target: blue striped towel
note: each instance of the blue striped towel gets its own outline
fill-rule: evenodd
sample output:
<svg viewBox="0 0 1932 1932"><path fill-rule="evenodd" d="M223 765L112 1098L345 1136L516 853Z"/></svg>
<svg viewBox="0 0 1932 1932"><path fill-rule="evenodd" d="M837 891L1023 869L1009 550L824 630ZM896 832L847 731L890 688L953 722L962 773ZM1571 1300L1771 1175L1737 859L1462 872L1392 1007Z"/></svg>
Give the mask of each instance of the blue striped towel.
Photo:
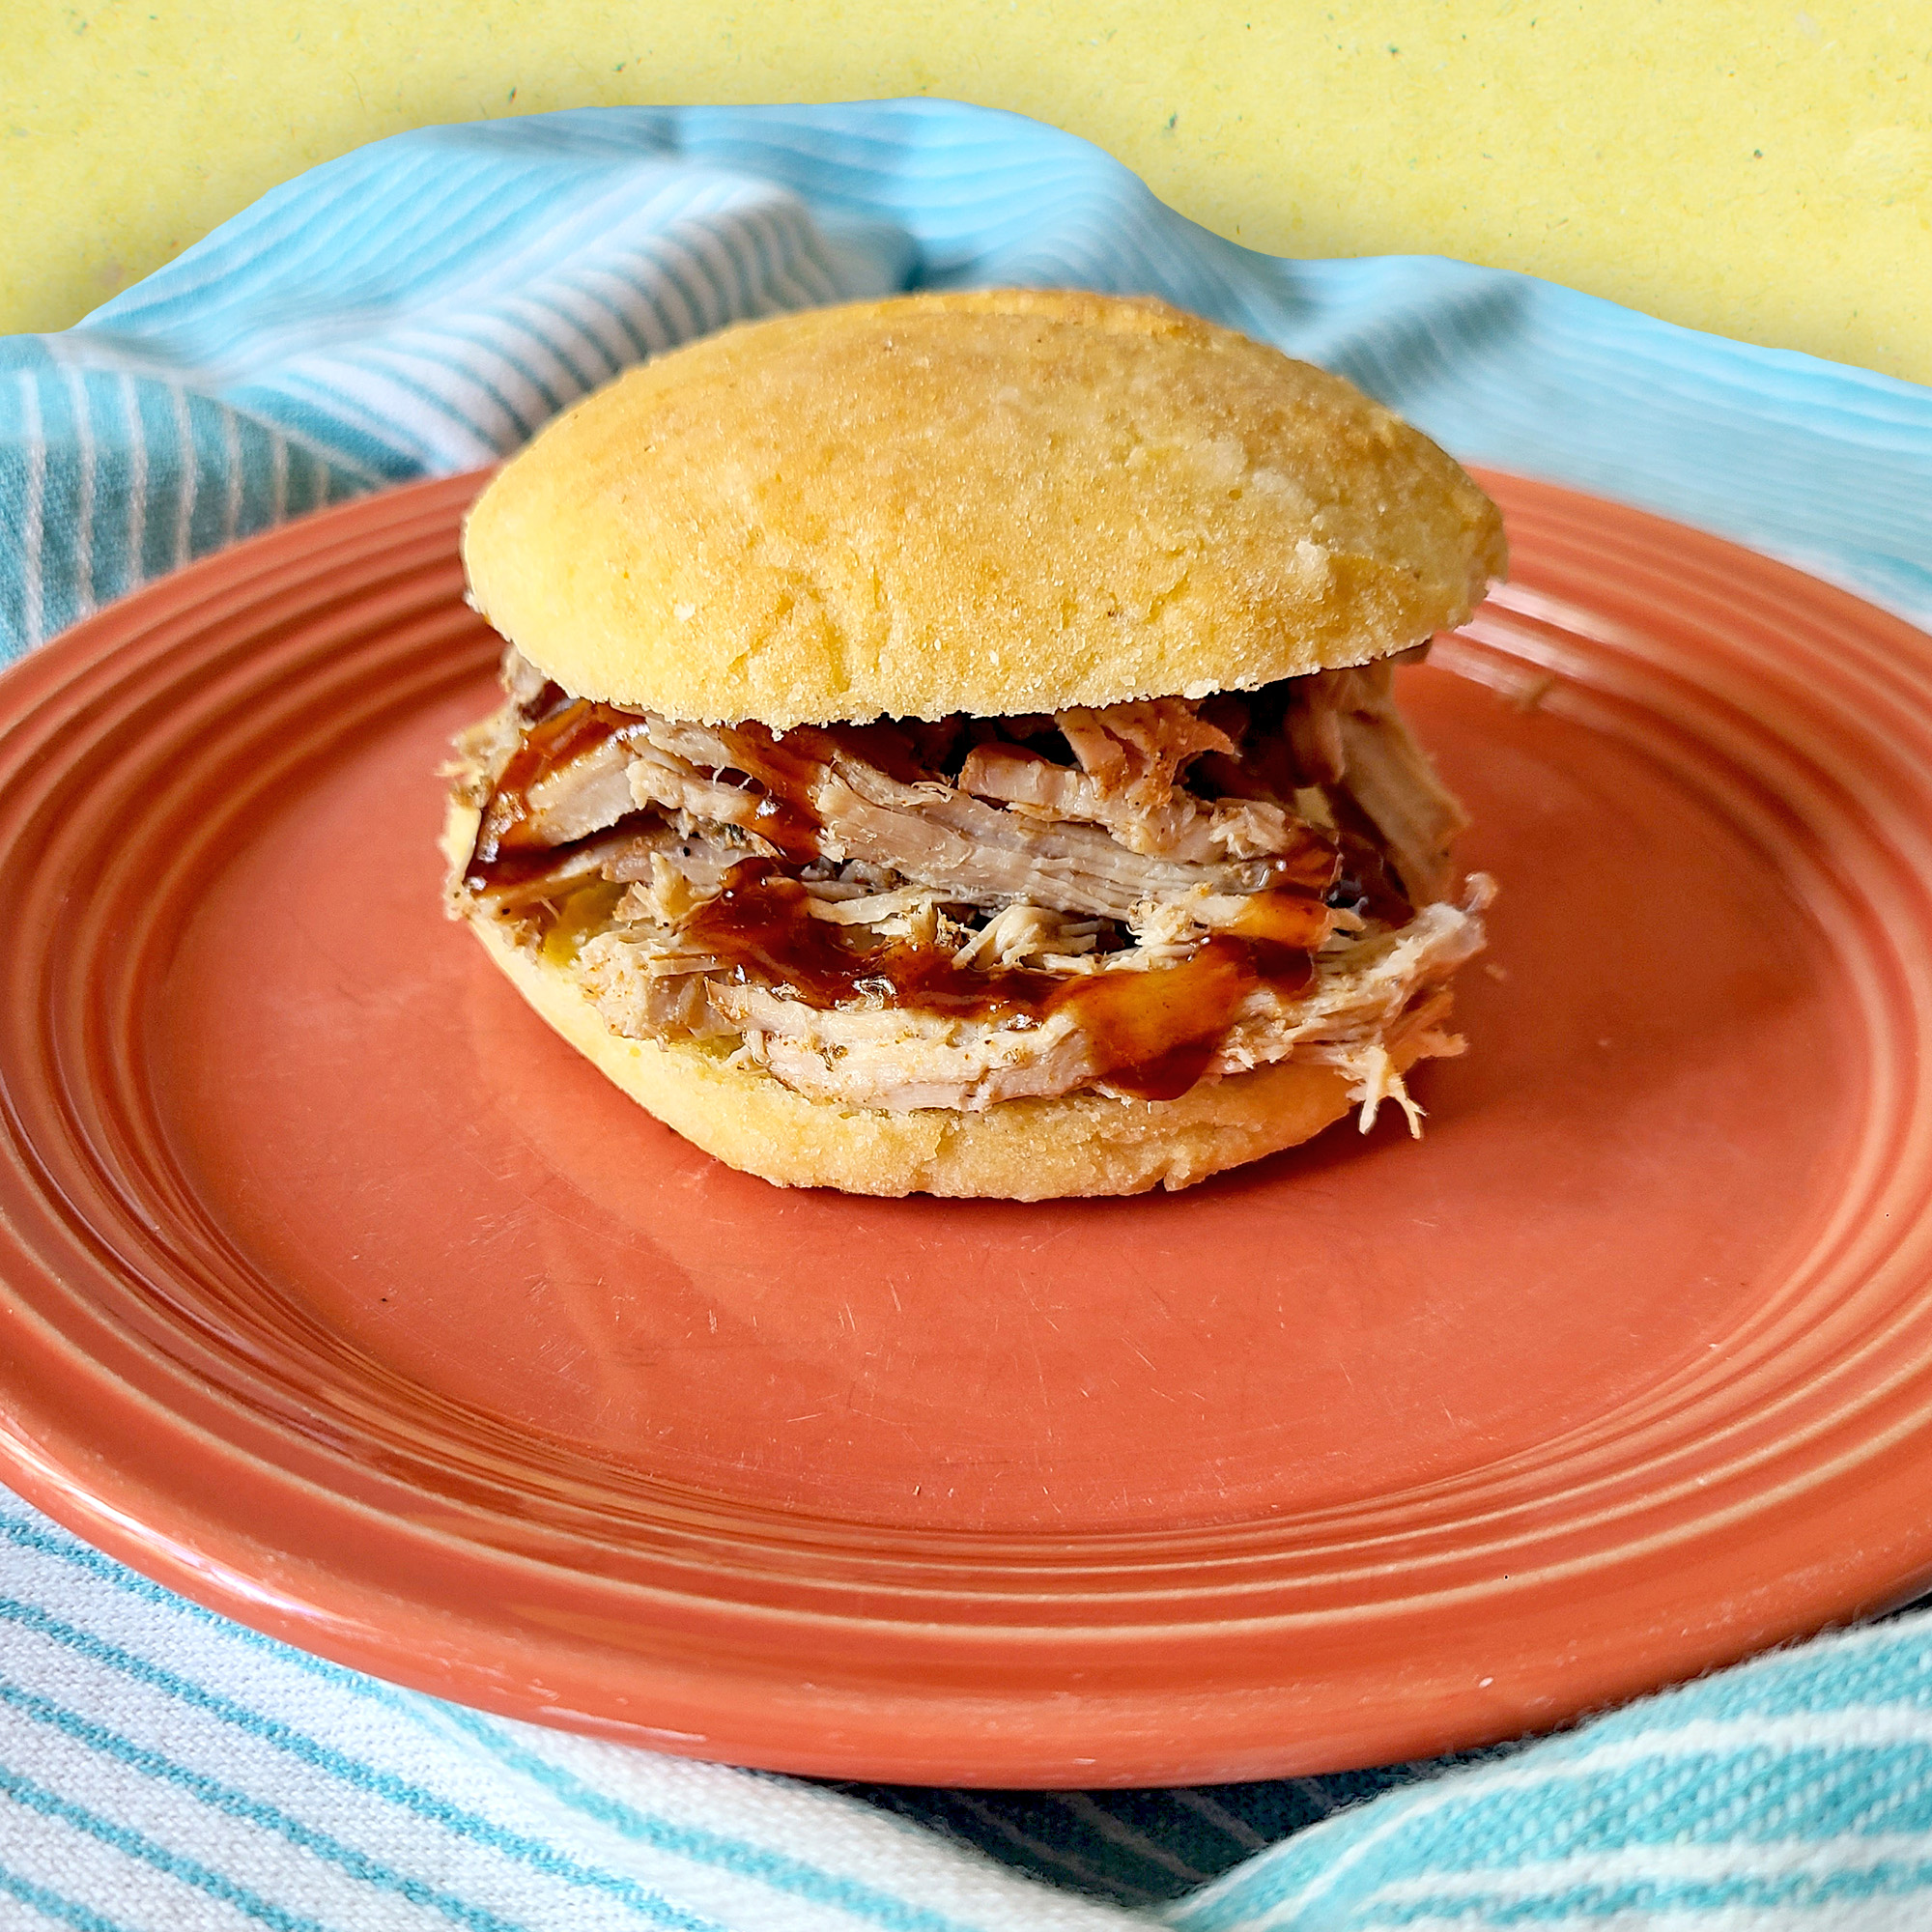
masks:
<svg viewBox="0 0 1932 1932"><path fill-rule="evenodd" d="M910 286L1043 282L1153 291L1350 374L1464 457L1618 496L1746 541L1932 624L1932 393L1877 375L1698 336L1526 278L1432 259L1297 264L1254 256L1185 223L1104 156L1052 129L977 109L922 101L814 109L594 110L408 134L349 156L280 189L69 332L0 341L0 656L14 656L136 584L248 532L391 481L483 463L625 363L737 316ZM845 1790L668 1759L477 1716L301 1656L180 1601L0 1497L0 1927L647 1927L1006 1932L1165 1923L1187 1930L1590 1923L1612 1927L1932 1926L1932 1628L1923 1612L1762 1660L1536 1745L1462 1763L1193 1792L1047 1794Z"/></svg>

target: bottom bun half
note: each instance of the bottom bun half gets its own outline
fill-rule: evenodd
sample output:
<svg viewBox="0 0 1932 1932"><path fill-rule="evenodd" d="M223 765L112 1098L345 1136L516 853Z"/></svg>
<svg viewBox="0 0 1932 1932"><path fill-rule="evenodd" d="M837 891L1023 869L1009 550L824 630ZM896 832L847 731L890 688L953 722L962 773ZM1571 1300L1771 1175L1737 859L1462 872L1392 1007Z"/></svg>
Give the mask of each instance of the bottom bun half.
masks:
<svg viewBox="0 0 1932 1932"><path fill-rule="evenodd" d="M1125 1101L1095 1093L1000 1102L983 1112L870 1110L808 1098L760 1068L729 1065L724 1047L636 1040L613 1033L566 969L521 946L506 927L480 911L465 918L488 952L536 1012L629 1096L690 1142L728 1165L782 1186L818 1186L875 1196L930 1195L1035 1200L1180 1188L1312 1138L1350 1111L1350 1078L1333 1066L1287 1062L1200 1085L1173 1102ZM476 816L459 806L451 813L445 849L467 854ZM1403 1072L1418 1054L1391 1049L1396 1070Z"/></svg>

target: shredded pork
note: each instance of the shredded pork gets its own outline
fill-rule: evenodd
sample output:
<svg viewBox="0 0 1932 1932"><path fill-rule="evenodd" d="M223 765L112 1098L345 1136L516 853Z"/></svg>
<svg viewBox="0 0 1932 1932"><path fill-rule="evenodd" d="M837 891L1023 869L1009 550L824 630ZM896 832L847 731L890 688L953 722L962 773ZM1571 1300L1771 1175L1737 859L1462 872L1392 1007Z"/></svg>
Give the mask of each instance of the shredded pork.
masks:
<svg viewBox="0 0 1932 1932"><path fill-rule="evenodd" d="M510 652L504 667L510 706L460 741L459 794L482 815L475 852L452 888L457 911L498 920L575 977L609 1025L629 1037L703 1040L812 1097L870 1108L980 1110L1009 1099L1091 1090L1154 1099L1285 1058L1333 1065L1349 1073L1367 1124L1383 1098L1415 1112L1397 1068L1416 1057L1461 1050L1445 1027L1448 979L1482 944L1483 879L1453 900L1449 842L1464 821L1394 706L1387 664L1194 702L1170 698L1037 717L797 728L695 724L572 699Z"/></svg>

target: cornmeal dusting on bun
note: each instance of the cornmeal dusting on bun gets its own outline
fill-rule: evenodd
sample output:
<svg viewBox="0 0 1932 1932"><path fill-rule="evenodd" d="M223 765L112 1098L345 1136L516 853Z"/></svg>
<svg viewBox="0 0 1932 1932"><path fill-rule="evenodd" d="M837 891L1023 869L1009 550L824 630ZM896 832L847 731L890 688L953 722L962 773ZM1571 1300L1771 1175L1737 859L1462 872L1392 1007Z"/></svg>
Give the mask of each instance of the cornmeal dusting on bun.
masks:
<svg viewBox="0 0 1932 1932"><path fill-rule="evenodd" d="M1451 1053L1448 980L1481 945L1486 880L1459 887L1448 847L1463 820L1394 705L1391 664L1464 619L1506 559L1495 507L1441 450L1341 380L1154 301L1007 291L911 298L779 318L724 331L630 372L550 425L483 493L464 535L473 601L505 637L506 708L464 736L447 831L453 906L543 1016L657 1116L719 1157L780 1183L1023 1198L1182 1186L1392 1099L1414 1113L1402 1075L1420 1057Z"/></svg>

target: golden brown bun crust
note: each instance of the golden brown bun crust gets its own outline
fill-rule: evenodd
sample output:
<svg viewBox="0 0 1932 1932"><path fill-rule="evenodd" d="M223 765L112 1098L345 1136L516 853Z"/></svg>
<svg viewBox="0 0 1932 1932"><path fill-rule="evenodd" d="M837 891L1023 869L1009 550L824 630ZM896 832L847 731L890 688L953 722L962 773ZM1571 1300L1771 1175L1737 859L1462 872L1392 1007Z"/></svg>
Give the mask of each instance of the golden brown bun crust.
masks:
<svg viewBox="0 0 1932 1932"><path fill-rule="evenodd" d="M1372 660L1461 623L1507 560L1498 512L1451 458L1343 380L1159 303L1077 293L996 291L904 298L780 317L729 329L634 369L554 420L483 493L465 530L465 558L477 607L526 657L574 694L712 722L755 719L775 726L895 716L998 715L1239 688Z"/></svg>

